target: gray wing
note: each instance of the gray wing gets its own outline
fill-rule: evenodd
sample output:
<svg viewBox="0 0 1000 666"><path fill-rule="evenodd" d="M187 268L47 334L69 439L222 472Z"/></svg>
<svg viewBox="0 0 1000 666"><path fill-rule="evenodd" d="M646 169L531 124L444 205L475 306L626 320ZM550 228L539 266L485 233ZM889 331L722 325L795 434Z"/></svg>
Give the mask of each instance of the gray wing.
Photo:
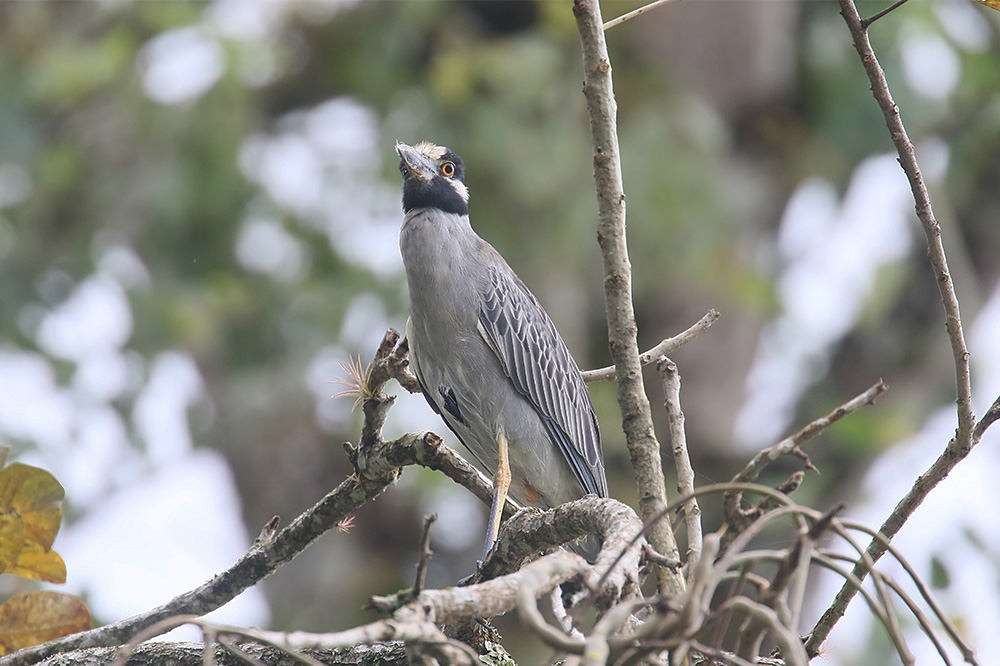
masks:
<svg viewBox="0 0 1000 666"><path fill-rule="evenodd" d="M484 295L479 315L479 329L488 344L497 355L505 372L518 392L527 398L539 413L547 430L562 452L586 492L606 498L607 488L597 420L579 369L551 320L533 295L515 274L497 267L490 267L490 282Z"/></svg>

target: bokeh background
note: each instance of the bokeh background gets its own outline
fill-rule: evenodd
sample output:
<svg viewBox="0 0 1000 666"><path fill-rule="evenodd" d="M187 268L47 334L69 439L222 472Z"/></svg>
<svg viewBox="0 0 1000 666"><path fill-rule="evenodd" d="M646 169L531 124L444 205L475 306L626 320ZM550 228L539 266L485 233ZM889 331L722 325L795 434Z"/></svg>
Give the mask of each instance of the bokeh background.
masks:
<svg viewBox="0 0 1000 666"><path fill-rule="evenodd" d="M430 140L453 147L466 161L474 227L503 253L548 309L583 368L608 365L589 144L577 33L568 2L356 2L216 0L212 2L0 2L0 439L17 459L51 470L67 489L66 520L55 547L68 563L67 590L85 597L99 622L112 621L163 602L232 564L272 514L288 522L350 473L341 443L358 439L359 418L336 382L350 358L369 359L386 328L405 325L407 292L395 241L401 219L394 141ZM617 93L637 315L644 349L690 325L711 307L723 314L713 329L678 352L689 440L699 483L727 480L753 453L883 378L891 389L877 404L830 429L808 449L823 475L810 475L796 499L822 509L847 499L851 514L876 526L946 443L954 428L953 373L941 309L908 189L835 1L717 1L668 5L608 32ZM965 317L978 415L1000 391L1000 14L969 0L915 0L873 26L872 36L931 188ZM283 570L218 612L219 620L281 629L338 630L375 617L361 610L368 597L410 585L423 515L438 512L429 584L446 586L471 571L482 536L485 509L437 473L410 468L395 487L359 512L349 533L328 534ZM997 431L923 505L897 540L986 662L1000 614ZM860 664L890 649L858 602L831 638L824 664ZM602 425L612 495L635 505L613 386L591 387ZM385 434L428 429L449 435L418 396L400 395ZM501 628L526 664L545 654L506 617ZM815 620L838 586L821 578L807 622ZM777 482L798 465L780 460L765 481ZM640 3L604 2L606 20ZM918 655L928 654L911 621L905 627ZM0 586L6 594L30 585L5 575ZM716 507L703 504L707 530L719 526ZM653 372L646 377L654 406L662 400ZM889 3L861 2L863 16Z"/></svg>

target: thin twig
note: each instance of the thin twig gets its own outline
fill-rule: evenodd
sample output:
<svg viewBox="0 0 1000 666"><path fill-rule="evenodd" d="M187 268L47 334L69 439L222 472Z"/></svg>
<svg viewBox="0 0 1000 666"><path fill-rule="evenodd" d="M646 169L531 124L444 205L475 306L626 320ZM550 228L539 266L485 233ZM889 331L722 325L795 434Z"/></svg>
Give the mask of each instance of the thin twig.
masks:
<svg viewBox="0 0 1000 666"><path fill-rule="evenodd" d="M885 75L877 60L866 31L862 26L853 0L840 0L842 12L850 30L854 43L870 81L873 95L882 110L891 139L896 148L901 166L909 183L915 204L915 211L925 235L929 258L934 271L946 319L945 323L952 349L955 366L959 432L956 438L960 444L969 444L975 421L971 406L971 390L969 368L969 354L964 338L959 304L945 254L940 226L934 215L929 195L916 159L914 146L908 136L895 103L889 90Z"/></svg>
<svg viewBox="0 0 1000 666"><path fill-rule="evenodd" d="M973 438L975 442L980 441L988 428L1000 418L1000 397L998 397L976 425L973 431Z"/></svg>
<svg viewBox="0 0 1000 666"><path fill-rule="evenodd" d="M808 467L812 467L807 456L799 447L844 417L866 406L873 404L874 400L888 388L880 379L867 390L841 405L828 414L813 421L791 436L761 451L733 478L733 482L749 482L755 480L766 466L783 455L793 453L804 459ZM738 530L742 524L755 518L760 512L755 510L745 511L740 508L741 494L736 492L726 494L724 505L726 519L734 530Z"/></svg>
<svg viewBox="0 0 1000 666"><path fill-rule="evenodd" d="M931 609L938 621L942 625L952 641L961 652L965 661L971 664L978 664L974 650L961 636L957 628L932 595L926 584L906 558L879 533L867 526L852 520L840 520L842 528L860 531L883 543L886 549L901 566L916 587L921 596Z"/></svg>
<svg viewBox="0 0 1000 666"><path fill-rule="evenodd" d="M884 16L895 10L907 2L909 0L896 0L898 1L885 9L866 19L862 20L861 24L865 30L873 23Z"/></svg>
<svg viewBox="0 0 1000 666"><path fill-rule="evenodd" d="M644 387L637 343L637 329L632 298L632 278L625 231L625 200L617 132L617 107L614 96L611 69L598 0L574 0L573 10L581 40L584 76L584 94L590 119L595 186L598 200L598 237L604 265L605 299L611 357L616 367L618 403L622 414L622 423L639 493L640 514L645 521L661 512L667 502L659 445L653 426L650 404ZM658 551L669 557L676 556L677 548L669 521L656 521L648 538ZM660 568L658 584L661 591L678 594L684 590L684 579L677 573Z"/></svg>
<svg viewBox="0 0 1000 666"><path fill-rule="evenodd" d="M890 608L882 604L869 592L862 587L863 581L845 568L838 566L834 561L834 556L827 553L818 552L814 554L813 561L822 566L838 574L845 579L845 583L854 587L860 593L874 615L884 627L897 652L904 661L910 653L903 636L894 629L895 625L889 617ZM876 574L873 578L881 581L881 576ZM808 653L808 641L806 645Z"/></svg>
<svg viewBox="0 0 1000 666"><path fill-rule="evenodd" d="M896 594L904 603L910 612L918 622L922 630L935 647L945 666L951 666L951 661L949 657L928 619L915 602L894 579L883 574L882 577L884 581Z"/></svg>
<svg viewBox="0 0 1000 666"><path fill-rule="evenodd" d="M646 560L655 564L658 566L675 568L679 568L683 564L680 560L668 558L656 552L649 543L644 543L642 549L643 556Z"/></svg>
<svg viewBox="0 0 1000 666"><path fill-rule="evenodd" d="M560 561L550 559L549 555L545 562L539 561L525 568L519 588L517 606L521 618L545 644L562 652L574 654L582 654L586 645L585 641L581 638L569 636L559 627L554 627L546 621L538 607L538 598L555 588L551 583L557 575L562 576L564 571L570 571L571 561L564 564ZM576 572L582 573L583 560L577 556L573 556L578 562ZM568 553L560 553L568 556Z"/></svg>
<svg viewBox="0 0 1000 666"><path fill-rule="evenodd" d="M670 2L672 0L653 0L653 1L645 5L609 21L603 25L603 30L605 31L638 16L647 11L656 7Z"/></svg>
<svg viewBox="0 0 1000 666"><path fill-rule="evenodd" d="M723 604L723 609L729 607L742 612L754 621L768 628L770 633L780 648L786 664L797 666L807 666L809 659L798 638L794 631L782 624L773 610L762 604L750 600L744 597L732 597ZM758 646L747 643L745 654L736 653L745 658L757 659Z"/></svg>
<svg viewBox="0 0 1000 666"><path fill-rule="evenodd" d="M660 373L664 396L664 407L668 417L670 439L677 476L677 489L679 494L688 494L694 490L695 476L688 452L685 429L685 421L680 402L680 393L681 379L676 364L664 355L657 360L657 368ZM702 532L701 511L696 498L692 497L683 507L686 534L688 567L697 562L701 553Z"/></svg>
<svg viewBox="0 0 1000 666"><path fill-rule="evenodd" d="M431 514L425 517L423 536L421 543L420 558L418 562L414 586L413 588L414 594L419 594L424 588L425 579L427 566L433 554L430 545L431 536L433 525L437 519L437 514Z"/></svg>
<svg viewBox="0 0 1000 666"><path fill-rule="evenodd" d="M633 548L643 536L647 535L653 524L664 519L670 512L675 510L693 497L698 497L720 493L735 491L746 493L758 493L771 498L784 505L790 504L791 500L781 493L769 487L750 483L729 483L711 484L699 487L691 492L674 499L663 508L660 513L651 517L650 521L646 521L643 528L631 537L599 582L602 582L611 570L611 567L615 567ZM709 536L718 541L715 535L710 534L703 539L702 550L702 557L706 556L706 550L705 543Z"/></svg>
<svg viewBox="0 0 1000 666"><path fill-rule="evenodd" d="M946 666L950 666L951 662L936 633L925 615L916 603L894 579L881 573L883 581L905 604L910 612L917 620L926 636L931 640ZM826 557L831 560L839 560L853 562L853 557L831 553L827 553L818 557Z"/></svg>
<svg viewBox="0 0 1000 666"><path fill-rule="evenodd" d="M721 316L719 312L713 309L707 312L699 321L684 331L672 337L665 339L649 350L640 354L640 362L642 366L650 365L661 356L670 354L692 340L713 325ZM616 379L615 366L608 366L603 368L588 370L581 372L585 382L611 381Z"/></svg>

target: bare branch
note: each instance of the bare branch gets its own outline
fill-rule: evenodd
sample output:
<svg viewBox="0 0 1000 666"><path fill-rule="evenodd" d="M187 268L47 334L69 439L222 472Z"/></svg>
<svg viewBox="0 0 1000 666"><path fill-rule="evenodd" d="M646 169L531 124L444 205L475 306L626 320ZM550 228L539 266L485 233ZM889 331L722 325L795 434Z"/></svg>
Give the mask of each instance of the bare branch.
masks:
<svg viewBox="0 0 1000 666"><path fill-rule="evenodd" d="M676 364L664 355L657 360L657 368L660 373L665 397L664 406L668 417L670 439L678 481L677 491L681 494L688 494L694 490L695 476L688 452L684 422L684 416L680 403L680 388L681 380ZM702 537L701 511L696 498L692 496L690 500L684 504L683 509L686 532L688 562L690 566L700 558Z"/></svg>
<svg viewBox="0 0 1000 666"><path fill-rule="evenodd" d="M712 308L699 321L684 331L675 336L665 339L649 350L640 354L640 362L642 366L650 365L661 356L670 354L702 333L713 325L722 315ZM601 368L581 372L586 382L609 381L617 379L614 365Z"/></svg>
<svg viewBox="0 0 1000 666"><path fill-rule="evenodd" d="M915 602L903 589L897 582L890 577L883 575L884 581L906 605L911 614L916 618L922 630L935 647L945 666L951 666L951 662L942 644L928 619Z"/></svg>
<svg viewBox="0 0 1000 666"><path fill-rule="evenodd" d="M956 402L958 410L959 432L956 439L959 444L971 447L971 432L975 421L971 406L971 391L969 371L969 353L964 339L959 304L945 254L940 226L934 215L929 195L916 159L914 146L908 136L895 103L889 90L885 75L877 60L866 30L862 24L853 0L840 0L841 10L852 36L857 51L871 83L871 90L883 113L890 136L896 148L901 166L909 182L915 205L915 211L924 232L929 257L935 276L946 319L945 323L953 353L956 377Z"/></svg>
<svg viewBox="0 0 1000 666"><path fill-rule="evenodd" d="M808 666L809 659L796 634L790 628L783 626L774 611L766 606L743 597L732 597L724 603L723 608L730 607L743 613L755 622L767 627L780 649L786 664L797 666ZM743 645L744 653L736 652L740 657L756 660L760 645L748 642Z"/></svg>
<svg viewBox="0 0 1000 666"><path fill-rule="evenodd" d="M520 616L546 644L562 652L574 654L582 654L586 643L583 639L569 636L561 628L550 625L544 618L538 607L537 600L543 594L555 588L548 583L566 565L556 560L546 560L526 571L518 592L518 610ZM573 556L581 562L581 558Z"/></svg>
<svg viewBox="0 0 1000 666"><path fill-rule="evenodd" d="M492 553L483 564L477 579L490 578L505 570L511 570L520 566L527 557L584 536L598 534L603 538L603 543L594 566L595 579L587 582L596 593L590 601L597 603L599 608L606 608L632 593L638 585L636 575L641 551L639 540L643 531L643 525L631 508L617 500L588 496L545 511L531 508L523 510L504 524Z"/></svg>
<svg viewBox="0 0 1000 666"><path fill-rule="evenodd" d="M897 9L909 0L898 0L896 2L872 16L861 21L863 28L867 30L868 27L877 20Z"/></svg>
<svg viewBox="0 0 1000 666"><path fill-rule="evenodd" d="M609 21L603 25L603 30L605 31L638 16L647 11L661 5L665 4L672 0L653 0L653 1L645 5Z"/></svg>
<svg viewBox="0 0 1000 666"><path fill-rule="evenodd" d="M848 529L860 531L870 536L875 540L881 542L886 549L904 570L949 636L953 643L958 647L967 663L977 664L975 653L971 646L966 643L949 617L942 609L931 593L926 584L906 558L880 533L863 524L849 520L840 520L838 529ZM861 554L860 550L846 534L841 534L852 546Z"/></svg>
<svg viewBox="0 0 1000 666"><path fill-rule="evenodd" d="M242 631L244 637L270 644L294 654L301 654L306 650L333 650L349 648L360 645L369 645L398 640L408 644L428 645L433 644L451 646L453 655L462 655L465 659L459 658L458 663L475 664L479 658L468 646L447 638L433 621L433 607L418 613L408 606L399 610L393 618L381 620L340 632L321 634L302 632L285 633L251 629Z"/></svg>
<svg viewBox="0 0 1000 666"><path fill-rule="evenodd" d="M905 659L910 653L903 637L896 628L896 623L890 620L889 614L891 607L887 607L862 587L863 581L846 569L836 564L835 559L842 559L852 562L857 562L852 558L817 551L814 555L814 562L838 574L845 579L845 583L854 586L868 605L873 615L885 628L897 651ZM881 582L881 576L876 572L873 578ZM808 641L806 647L808 653Z"/></svg>
<svg viewBox="0 0 1000 666"><path fill-rule="evenodd" d="M584 75L584 94L589 112L593 147L594 175L598 201L598 239L603 257L605 294L611 356L616 368L619 407L622 413L622 424L638 486L641 517L648 522L651 517L660 514L666 504L666 493L659 446L653 426L650 405L644 388L637 344L637 330L632 300L631 271L625 233L625 203L616 125L617 106L614 97L610 64L598 0L574 0L573 9L581 39ZM669 521L656 521L648 537L657 551L669 557L677 556L676 544ZM683 577L668 570L660 569L659 588L677 595L684 589Z"/></svg>
<svg viewBox="0 0 1000 666"><path fill-rule="evenodd" d="M842 418L863 407L873 404L875 398L886 390L887 386L880 380L875 384L854 398L840 406L828 414L811 422L791 436L761 451L731 480L735 483L749 482L755 480L767 465L785 454L792 453L804 459L808 468L813 469L808 457L799 447L804 443L820 433ZM724 506L726 517L732 528L738 530L740 526L759 515L759 509L745 511L739 506L742 496L740 492L731 492L726 495Z"/></svg>
<svg viewBox="0 0 1000 666"><path fill-rule="evenodd" d="M396 379L399 384L410 393L419 393L421 389L415 375L409 370L408 341L405 337L399 342L399 333L390 328L386 333L372 363L369 367L367 373L367 380L369 384L381 386L391 378Z"/></svg>
<svg viewBox="0 0 1000 666"><path fill-rule="evenodd" d="M898 154L900 164L910 184L917 216L924 232L929 257L935 276L946 319L945 323L952 350L955 369L956 401L958 428L942 453L900 501L879 530L890 541L929 493L972 449L979 440L974 437L975 419L972 409L969 353L965 343L958 301L946 259L940 226L934 216L930 200L915 155L914 147L908 136L868 37L866 26L862 22L853 0L840 0L841 10L864 68L871 83L871 90L884 115L889 132ZM833 627L842 616L857 589L845 584L833 602L814 627L807 644L809 655L815 655ZM886 545L874 538L866 550L873 563L886 552ZM865 568L855 568L855 574L862 580L866 574Z"/></svg>
<svg viewBox="0 0 1000 666"><path fill-rule="evenodd" d="M479 663L478 658L467 646L447 638L438 627L442 624L501 614L520 606L524 612L526 598L532 600L550 592L558 585L591 571L591 567L577 555L561 551L544 557L511 574L471 586L424 591L393 613L392 617L340 632L321 634L302 632L289 633L242 629L222 626L217 627L218 632L231 633L267 643L286 650L329 650L399 640L427 648L433 646L450 650L453 659L456 654L460 655L459 663Z"/></svg>
<svg viewBox="0 0 1000 666"><path fill-rule="evenodd" d="M437 514L432 514L425 517L424 529L421 543L420 558L418 562L414 585L413 589L415 594L419 594L424 589L426 571L429 561L432 556L432 551L430 547L431 536L433 525L437 519Z"/></svg>
<svg viewBox="0 0 1000 666"><path fill-rule="evenodd" d="M1000 418L1000 397L998 397L977 424L973 432L973 439L977 444L982 438L989 427Z"/></svg>
<svg viewBox="0 0 1000 666"><path fill-rule="evenodd" d="M642 551L643 556L646 560L655 564L658 566L677 568L681 567L683 563L679 560L675 560L669 559L658 553L647 543L643 545Z"/></svg>

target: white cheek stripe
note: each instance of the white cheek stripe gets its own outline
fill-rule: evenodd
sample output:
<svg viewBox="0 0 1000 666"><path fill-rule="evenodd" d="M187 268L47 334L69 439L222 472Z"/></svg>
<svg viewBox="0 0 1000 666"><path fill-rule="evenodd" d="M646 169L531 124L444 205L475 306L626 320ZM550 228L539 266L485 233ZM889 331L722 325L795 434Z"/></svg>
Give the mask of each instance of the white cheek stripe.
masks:
<svg viewBox="0 0 1000 666"><path fill-rule="evenodd" d="M456 191L463 200L467 203L469 199L469 195L468 188L461 182L457 180L449 179L447 181Z"/></svg>

